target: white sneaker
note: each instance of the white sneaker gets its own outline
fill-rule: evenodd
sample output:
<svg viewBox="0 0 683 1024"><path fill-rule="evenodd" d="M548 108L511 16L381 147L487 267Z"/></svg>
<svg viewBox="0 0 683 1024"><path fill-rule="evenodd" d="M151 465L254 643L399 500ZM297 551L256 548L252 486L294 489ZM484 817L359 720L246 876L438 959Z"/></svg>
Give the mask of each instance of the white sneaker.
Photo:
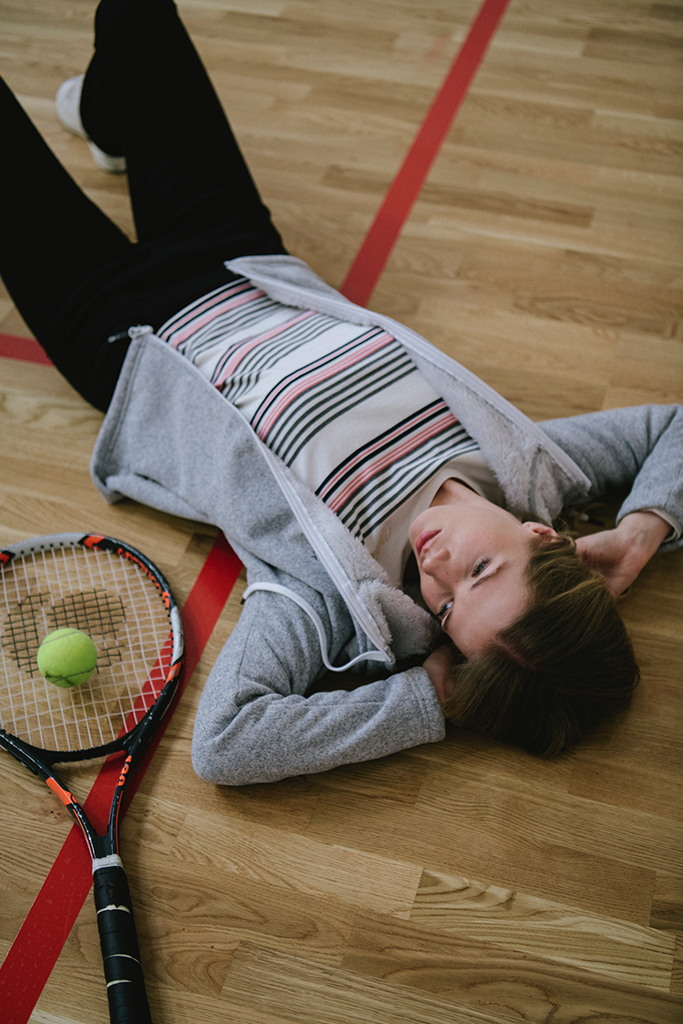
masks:
<svg viewBox="0 0 683 1024"><path fill-rule="evenodd" d="M125 157L112 156L106 153L90 140L83 126L80 114L80 101L84 75L82 74L71 78L62 83L57 92L55 102L58 119L67 130L83 139L87 142L95 163L102 170L109 173L126 173L126 162Z"/></svg>

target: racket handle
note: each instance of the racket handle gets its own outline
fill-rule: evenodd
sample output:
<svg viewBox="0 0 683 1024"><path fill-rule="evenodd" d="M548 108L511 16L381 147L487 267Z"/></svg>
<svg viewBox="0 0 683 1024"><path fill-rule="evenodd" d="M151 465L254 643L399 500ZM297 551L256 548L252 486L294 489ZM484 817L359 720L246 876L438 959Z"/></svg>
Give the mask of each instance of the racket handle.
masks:
<svg viewBox="0 0 683 1024"><path fill-rule="evenodd" d="M109 1005L111 1024L152 1024L146 993L128 883L125 873L118 857L107 857L108 866L96 867L93 874L94 894Z"/></svg>

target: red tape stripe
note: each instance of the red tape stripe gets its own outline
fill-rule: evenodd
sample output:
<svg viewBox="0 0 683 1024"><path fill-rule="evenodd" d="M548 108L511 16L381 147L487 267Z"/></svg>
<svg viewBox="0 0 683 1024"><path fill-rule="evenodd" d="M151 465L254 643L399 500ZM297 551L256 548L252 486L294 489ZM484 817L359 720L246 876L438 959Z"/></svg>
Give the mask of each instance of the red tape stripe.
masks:
<svg viewBox="0 0 683 1024"><path fill-rule="evenodd" d="M92 879L90 858L80 830L73 825L0 970L0 1002L3 1024L27 1024L29 1019L90 890ZM186 639L185 661L176 702L180 697L196 667L215 625L242 568L241 562L220 533L181 611ZM106 829L112 797L119 776L124 755L120 752L106 760L83 807L87 816L101 835ZM175 703L156 732L145 755L128 785L127 804L132 799L170 720Z"/></svg>
<svg viewBox="0 0 683 1024"><path fill-rule="evenodd" d="M510 0L485 0L444 82L431 107L360 248L340 290L348 299L362 306L366 305L382 273L404 224L418 196L429 171L448 132Z"/></svg>
<svg viewBox="0 0 683 1024"><path fill-rule="evenodd" d="M52 366L52 362L37 341L31 338L19 337L0 333L0 357L11 358L17 360Z"/></svg>

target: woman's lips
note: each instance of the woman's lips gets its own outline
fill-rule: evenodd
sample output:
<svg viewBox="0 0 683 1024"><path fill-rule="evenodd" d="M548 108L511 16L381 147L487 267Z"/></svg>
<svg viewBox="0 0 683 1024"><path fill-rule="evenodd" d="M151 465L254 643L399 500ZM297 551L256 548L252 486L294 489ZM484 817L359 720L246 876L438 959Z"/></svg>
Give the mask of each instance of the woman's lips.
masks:
<svg viewBox="0 0 683 1024"><path fill-rule="evenodd" d="M415 543L415 548L418 558L424 549L440 532L440 530L428 530L430 531L425 531L418 536Z"/></svg>

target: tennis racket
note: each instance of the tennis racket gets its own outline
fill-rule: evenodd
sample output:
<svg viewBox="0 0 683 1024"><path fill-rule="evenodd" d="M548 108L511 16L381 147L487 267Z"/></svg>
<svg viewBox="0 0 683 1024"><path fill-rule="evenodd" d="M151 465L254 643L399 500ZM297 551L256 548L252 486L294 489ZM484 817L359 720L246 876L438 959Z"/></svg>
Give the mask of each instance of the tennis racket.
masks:
<svg viewBox="0 0 683 1024"><path fill-rule="evenodd" d="M0 745L47 784L73 816L87 843L92 859L95 901L112 1024L151 1024L127 879L119 856L118 823L128 781L176 692L183 655L183 637L180 617L165 578L145 556L125 543L101 535L68 533L31 539L0 550ZM107 834L99 836L80 805L54 771L54 765L99 758L120 751L126 754L111 805ZM69 689L58 688L42 678L36 664L37 649L46 635L59 627L74 627L90 635L98 651L97 671L85 684Z"/></svg>

